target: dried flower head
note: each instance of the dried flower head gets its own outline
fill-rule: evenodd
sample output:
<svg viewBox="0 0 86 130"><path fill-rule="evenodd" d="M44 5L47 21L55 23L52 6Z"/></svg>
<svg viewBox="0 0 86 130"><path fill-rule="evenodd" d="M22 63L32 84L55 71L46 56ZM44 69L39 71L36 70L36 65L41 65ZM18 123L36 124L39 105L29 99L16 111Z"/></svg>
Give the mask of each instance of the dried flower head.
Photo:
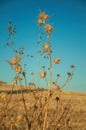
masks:
<svg viewBox="0 0 86 130"><path fill-rule="evenodd" d="M60 60L60 58L55 58L54 61L55 64L59 64Z"/></svg>
<svg viewBox="0 0 86 130"><path fill-rule="evenodd" d="M14 65L21 61L21 58L17 56L16 56L10 61L10 65Z"/></svg>
<svg viewBox="0 0 86 130"><path fill-rule="evenodd" d="M44 28L45 28L46 32L50 33L51 32L53 31L53 27L49 24L46 24Z"/></svg>
<svg viewBox="0 0 86 130"><path fill-rule="evenodd" d="M46 78L46 72L41 72L40 75L41 78Z"/></svg>
<svg viewBox="0 0 86 130"><path fill-rule="evenodd" d="M20 73L21 71L22 73L22 68L20 64L16 64L15 68L14 68L16 72Z"/></svg>
<svg viewBox="0 0 86 130"><path fill-rule="evenodd" d="M49 17L45 12L41 12L39 15L39 19L41 19L48 20L49 18Z"/></svg>
<svg viewBox="0 0 86 130"><path fill-rule="evenodd" d="M46 13L44 16L44 20L48 20L49 18L49 17Z"/></svg>
<svg viewBox="0 0 86 130"><path fill-rule="evenodd" d="M44 52L50 53L50 44L43 44L44 50Z"/></svg>
<svg viewBox="0 0 86 130"><path fill-rule="evenodd" d="M38 19L38 22L36 22L40 25L44 24L43 23L43 19Z"/></svg>
<svg viewBox="0 0 86 130"><path fill-rule="evenodd" d="M50 44L43 44L44 49L49 49L50 48Z"/></svg>

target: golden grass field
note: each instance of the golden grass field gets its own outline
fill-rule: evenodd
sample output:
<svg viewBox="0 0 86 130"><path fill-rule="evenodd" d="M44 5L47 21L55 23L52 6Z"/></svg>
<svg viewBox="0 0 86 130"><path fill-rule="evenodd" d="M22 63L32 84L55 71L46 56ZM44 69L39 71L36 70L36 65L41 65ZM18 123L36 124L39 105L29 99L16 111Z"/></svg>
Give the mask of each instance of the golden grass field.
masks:
<svg viewBox="0 0 86 130"><path fill-rule="evenodd" d="M18 86L16 87L15 85L13 91L11 91L12 89L12 85L7 85L6 83L0 82L0 130L43 130L86 130L86 93L74 92L70 92L53 89L52 88L51 94L49 100L47 100L47 93L48 93L47 89L30 89L29 86L27 92L23 87L23 93L24 99L22 99L22 95L20 89L18 92ZM47 103L48 104L47 108L47 112L45 128L43 127L44 125L44 120L46 108ZM24 105L25 102L25 107ZM25 108L26 106L26 110Z"/></svg>

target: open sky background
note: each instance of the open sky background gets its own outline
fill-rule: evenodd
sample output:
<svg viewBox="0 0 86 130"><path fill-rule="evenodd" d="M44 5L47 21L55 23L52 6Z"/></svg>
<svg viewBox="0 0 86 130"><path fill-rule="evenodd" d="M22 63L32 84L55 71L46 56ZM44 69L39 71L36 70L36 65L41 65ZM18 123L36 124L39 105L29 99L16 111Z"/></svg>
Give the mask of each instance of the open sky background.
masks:
<svg viewBox="0 0 86 130"><path fill-rule="evenodd" d="M6 41L8 37L8 33L7 28L8 21L11 21L14 26L15 23L16 27L16 33L14 37L15 47L18 48L22 45L25 45L26 49L25 48L25 53L35 55L35 59L31 59L31 58L24 60L27 65L27 71L28 69L27 75L27 79L29 83L30 77L30 73L37 70L36 65L37 57L36 59L37 54L37 50L38 30L39 28L37 24L38 15L40 11L45 11L50 17L49 23L51 23L54 29L51 39L51 45L53 52L53 58L56 57L60 57L61 59L61 63L53 68L54 69L53 74L53 80L55 80L55 77L57 73L61 73L61 78L58 83L61 86L64 82L66 80L67 76L66 72L72 71L71 70L69 65L74 64L76 68L75 69L75 73L73 78L69 84L65 87L65 90L76 91L86 92L86 0L0 0L0 80L5 81L9 83L11 83L14 76L15 75L11 68L5 61L6 58L6 60L10 60L13 56L13 52L11 48L9 47L4 48L4 44ZM42 64L43 65L48 65L48 61L44 60ZM44 81L40 79L41 81L40 86L44 86L45 87ZM38 82L36 80L36 78L38 76L34 76L34 81Z"/></svg>

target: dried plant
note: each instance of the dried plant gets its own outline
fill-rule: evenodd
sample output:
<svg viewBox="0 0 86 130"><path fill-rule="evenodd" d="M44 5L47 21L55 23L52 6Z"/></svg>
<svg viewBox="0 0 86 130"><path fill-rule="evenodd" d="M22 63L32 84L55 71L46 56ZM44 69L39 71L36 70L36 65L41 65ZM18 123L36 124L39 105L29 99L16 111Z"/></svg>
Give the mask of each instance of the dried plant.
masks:
<svg viewBox="0 0 86 130"><path fill-rule="evenodd" d="M5 61L10 65L12 69L15 73L15 75L13 79L13 83L11 92L6 94L7 93L0 93L0 129L14 130L15 129L22 130L26 129L27 130L66 130L70 130L71 128L69 121L70 121L71 114L69 114L73 111L71 110L72 106L69 104L65 104L65 103L60 97L62 90L72 78L74 74L74 65L71 65L72 72L68 72L67 74L67 78L65 82L62 86L58 86L58 79L60 78L60 74L56 74L56 79L57 80L53 81L53 69L54 69L53 65L56 65L55 66L59 64L61 59L57 57L53 59L52 57L53 53L51 43L51 36L54 29L50 23L48 23L48 21L50 17L47 13L43 12L39 12L38 19L37 23L39 27L38 38L38 73L37 86L34 84L36 84L33 79L34 75L35 77L35 72L33 71L29 74L31 78L30 80L29 87L28 85L26 75L27 77L25 69L26 65L24 62L24 68L23 65L23 60L25 56L24 53L25 46L21 46L19 49L15 49L14 46L14 41L12 38L16 31L16 27L14 25L13 28L11 22L8 22L8 30L9 34L7 42L4 46L9 46L13 47L13 51L14 55L10 61L6 60ZM48 60L49 66L48 65L49 71L47 71L45 64L44 66L43 64L41 68L41 57ZM47 89L43 89L39 88L40 86L40 79L41 77L44 81L45 79ZM15 96L14 92L16 93L14 90L15 86L19 87L18 88L17 95ZM53 109L49 109L52 108L51 103L54 102L55 108ZM47 41L46 42L42 41L43 36L44 37L45 37ZM30 88L30 89L27 88L34 86L35 88L34 90ZM23 79L25 81L25 85L23 88ZM31 55L27 55L32 58L35 56ZM49 74L49 79L48 76L48 72ZM30 99L31 101L31 106L30 103ZM11 97L15 97L14 99ZM55 95L56 92L56 97Z"/></svg>
<svg viewBox="0 0 86 130"><path fill-rule="evenodd" d="M42 26L46 33L47 41L47 43L43 43L42 47L43 45L43 51L44 55L45 53L49 55L49 60L50 64L49 65L50 77L50 81L47 81L47 75L46 77L47 72L45 70L40 73L40 77L45 79L46 80L46 84L48 88L46 103L47 105L45 107L45 112L44 116L43 129L44 130L46 129L46 125L48 112L48 108L51 94L51 89L53 84L58 87L57 83L58 79L60 76L59 74L57 75L56 82L53 82L52 78L53 74L52 75L53 69L53 64L52 55L51 44L50 40L52 31L53 31L53 27L48 23L47 22L48 18L49 20L49 16L44 12L42 12L40 13L38 19L39 17L38 22L39 26ZM68 77L67 79L61 88L61 89L69 82L73 75L74 71L74 65L71 65L71 67L73 70L73 72L72 73L68 72L67 75L68 73ZM58 57L54 59L54 64L59 64L60 62L60 57L59 59Z"/></svg>

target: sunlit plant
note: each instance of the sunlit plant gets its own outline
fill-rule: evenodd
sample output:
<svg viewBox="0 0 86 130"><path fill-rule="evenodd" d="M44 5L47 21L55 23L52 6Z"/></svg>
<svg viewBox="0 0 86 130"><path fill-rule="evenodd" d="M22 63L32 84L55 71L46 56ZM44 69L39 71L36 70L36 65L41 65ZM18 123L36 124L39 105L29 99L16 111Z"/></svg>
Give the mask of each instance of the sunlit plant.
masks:
<svg viewBox="0 0 86 130"><path fill-rule="evenodd" d="M13 85L11 93L9 97L9 99L7 94L0 94L0 103L1 103L3 107L2 107L4 111L2 113L0 108L0 110L1 114L0 123L2 126L4 121L6 123L7 116L8 116L9 121L9 125L7 124L11 130L12 130L14 126L16 126L17 123L22 122L22 124L25 118L25 122L26 121L24 125L25 125L24 129L30 130L34 128L32 125L36 120L37 129L42 130L50 129L49 122L49 120L47 120L49 113L49 106L50 100L56 90L57 91L59 92L59 90L63 89L72 78L74 74L74 65L71 65L72 72L67 72L67 78L63 85L59 87L58 85L58 81L61 76L57 72L55 79L57 80L53 81L53 70L55 65L56 67L59 63L60 64L61 59L58 57L52 58L53 54L51 43L51 36L54 29L54 28L48 21L50 17L47 13L43 12L40 12L38 16L38 20L37 23L39 27L38 38L38 73L38 77L37 81L38 83L36 87L35 83L36 84L33 78L35 74L34 70L29 73L30 77L29 87L35 86L35 90L29 95L33 97L34 105L28 108L26 102L24 93L25 87L24 89L23 87L22 80L26 81L25 82L26 90L28 90L28 84L26 78L26 72L25 70L26 66L25 62L23 65L23 60L25 56L24 53L25 46L22 46L18 49L16 49L15 50L13 37L16 31L16 25L12 26L12 22L8 22L8 32L9 34L8 39L5 45L5 47L9 46L12 47L14 55L11 59L12 60L5 60L11 67L11 68L15 73L15 75L13 79ZM59 103L60 101L60 99L58 95L57 96L55 99L57 105L56 106L57 110L54 113L54 117L56 113L59 116L57 117L56 118L56 122L52 121L50 125L56 127L56 129L60 130L60 127L61 129L63 124L67 126L67 118L66 118L71 106L64 106L64 105ZM15 114L11 116L9 114L7 115L8 111L8 109L7 109L12 97L13 91L15 84L18 85L21 93L21 100L23 104L23 111L21 111L22 115L19 114L14 111L15 106L12 107L14 108L11 108L11 112L12 112ZM46 88L47 91L46 96L44 97L44 101L42 98L43 91L40 93L39 89L40 85L40 81L41 79L45 80L47 89ZM48 60L49 66L41 65L41 60L43 57L43 60ZM28 54L27 57L34 58L34 56ZM43 41L43 36L46 40L46 42ZM61 113L59 108L63 109ZM43 101L45 102L43 104L42 100ZM27 91L25 91L25 92L29 92ZM2 104L6 103L5 104L5 105ZM1 119L3 120L2 122ZM23 66L24 64L24 68ZM63 122L62 121L63 118Z"/></svg>
<svg viewBox="0 0 86 130"><path fill-rule="evenodd" d="M49 17L50 19L49 15L44 12L40 12L38 16L38 23L40 30L39 37L41 37L41 38L38 43L39 43L38 45L40 49L40 51L44 56L45 59L47 57L49 60L48 59L49 63L49 68L48 66L50 73L50 81L48 81L47 87L51 89L54 81L53 80L53 68L54 70L53 64L58 65L60 63L61 59L58 57L57 57L53 59L52 57L53 53L51 47L51 40L50 42L51 35L54 29L50 23L48 23ZM74 65L71 65L71 67L73 71L72 73L68 72L68 74L67 72L68 78L65 82L61 88L62 88L69 82L73 75L74 71ZM47 73L49 73L45 71L45 70L41 72L40 71L40 69L38 72L39 75L39 71L40 72L40 77L45 79L46 77L47 79ZM44 43L42 40L43 37L46 37L47 39L48 40ZM59 75L55 76L57 77L55 82L57 83L57 79L61 76ZM38 52L38 57L41 56L40 52L39 54ZM42 35L42 33L44 33L47 35ZM41 60L38 60L38 64L40 61ZM37 67L40 68L40 67L41 66Z"/></svg>
<svg viewBox="0 0 86 130"><path fill-rule="evenodd" d="M45 67L43 67L44 70L40 72L40 77L46 80L46 84L48 88L47 100L47 104L45 109L45 113L43 126L43 130L45 130L47 117L48 109L49 100L50 100L52 86L54 85L58 87L58 86L57 82L59 77L60 77L60 74L57 74L56 79L55 83L54 81L53 83L53 71L54 67L53 69L53 64L57 65L59 64L61 59L58 57L57 57L53 59L52 56L53 53L51 47L51 42L50 40L52 32L54 29L51 24L50 24L47 22L49 19L50 18L49 15L44 12L40 12L38 18L38 24L40 28L40 33L39 33L40 35L38 36L43 37L42 34L43 32L42 31L43 29L46 35L47 40L44 44L41 39L43 38L39 39L41 40L37 43L39 43L39 48L41 48L40 46L44 47L43 48L43 49L39 51L42 52L46 59L46 57L45 55L48 55L49 59L49 65L50 79L51 80L47 81L47 72L45 71ZM68 77L64 84L61 86L61 90L64 86L68 85L67 84L71 79L74 73L74 65L71 65L71 67L73 71L71 73L69 72L67 73ZM37 56L40 56L40 52L39 55ZM40 62L40 60L37 61ZM39 70L38 73L39 75ZM58 88L57 89L58 91Z"/></svg>

